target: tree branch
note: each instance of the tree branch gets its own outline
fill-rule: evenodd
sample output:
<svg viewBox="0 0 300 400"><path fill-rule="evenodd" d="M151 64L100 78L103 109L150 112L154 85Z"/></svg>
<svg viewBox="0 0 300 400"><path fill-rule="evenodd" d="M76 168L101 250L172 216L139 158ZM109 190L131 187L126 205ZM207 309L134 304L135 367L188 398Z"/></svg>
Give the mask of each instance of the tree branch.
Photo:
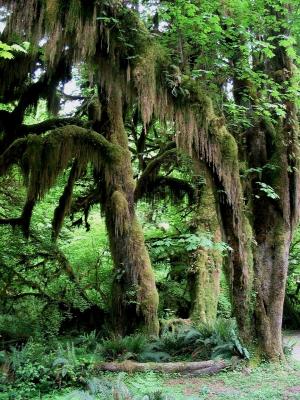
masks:
<svg viewBox="0 0 300 400"><path fill-rule="evenodd" d="M36 124L28 125L22 124L17 131L18 137L23 137L29 134L41 134L54 129L62 127L68 125L75 125L81 127L86 127L87 122L83 122L80 118L70 117L65 118L57 118L49 119L45 121Z"/></svg>

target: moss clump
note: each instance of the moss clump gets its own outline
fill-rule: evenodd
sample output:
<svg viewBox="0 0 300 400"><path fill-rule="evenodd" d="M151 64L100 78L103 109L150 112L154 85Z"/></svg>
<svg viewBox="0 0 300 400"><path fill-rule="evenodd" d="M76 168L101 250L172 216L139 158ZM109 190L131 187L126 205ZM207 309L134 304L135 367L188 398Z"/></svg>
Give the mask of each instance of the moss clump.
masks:
<svg viewBox="0 0 300 400"><path fill-rule="evenodd" d="M237 144L234 138L230 133L226 132L225 131L221 137L221 149L222 157L227 161L235 163L237 161L238 153L238 149Z"/></svg>
<svg viewBox="0 0 300 400"><path fill-rule="evenodd" d="M195 273L194 296L193 308L191 317L193 321L207 324L211 324L215 321L217 314L217 307L220 288L220 283L221 263L215 263L214 257L215 256L208 251L203 249L199 251L195 265Z"/></svg>

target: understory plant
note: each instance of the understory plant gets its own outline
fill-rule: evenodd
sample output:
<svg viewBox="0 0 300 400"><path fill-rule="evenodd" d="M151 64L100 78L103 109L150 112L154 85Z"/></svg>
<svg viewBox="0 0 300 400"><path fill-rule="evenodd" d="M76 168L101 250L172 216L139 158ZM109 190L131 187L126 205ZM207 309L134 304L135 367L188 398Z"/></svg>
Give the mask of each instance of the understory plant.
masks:
<svg viewBox="0 0 300 400"><path fill-rule="evenodd" d="M171 325L166 325L158 339L148 341L141 335L113 338L107 340L103 340L98 347L98 351L103 358L108 361L119 360L128 360L128 359L145 362L150 361L157 362L183 360L188 360L227 359L235 356L249 360L249 352L243 345L240 340L237 331L236 323L234 319L223 319L219 318L213 325L204 324L195 326L185 324Z"/></svg>

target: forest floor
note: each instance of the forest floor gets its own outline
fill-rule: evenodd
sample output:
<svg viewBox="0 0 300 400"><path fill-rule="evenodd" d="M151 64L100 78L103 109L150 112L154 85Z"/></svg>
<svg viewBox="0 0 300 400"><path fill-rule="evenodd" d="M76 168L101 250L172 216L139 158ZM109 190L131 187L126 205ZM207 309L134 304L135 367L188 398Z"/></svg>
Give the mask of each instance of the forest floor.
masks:
<svg viewBox="0 0 300 400"><path fill-rule="evenodd" d="M240 367L239 370L223 372L213 376L203 377L193 377L174 375L166 375L155 373L150 373L120 374L119 377L126 385L134 396L132 399L142 399L144 395L160 391L165 395L170 396L165 399L180 400L208 400L212 399L235 400L300 400L300 363L291 361L288 365L275 365L267 364L257 367L252 368L248 367ZM46 400L76 400L80 398L73 395L70 390L43 397ZM110 374L103 374L104 379L116 379L116 375Z"/></svg>
<svg viewBox="0 0 300 400"><path fill-rule="evenodd" d="M22 400L26 399L35 400L41 399L48 400L113 400L112 387L116 388L119 395L113 399L126 400L214 400L300 400L300 332L285 332L284 336L285 348L290 354L286 363L278 364L263 363L259 365L259 359L253 355L249 363L243 362L236 364L234 369L229 369L212 376L197 376L173 374L165 374L152 372L136 373L118 373L98 372L93 368L87 370L87 374L80 375L80 379L74 375L74 387L64 388L54 390L53 386L49 385L47 392L50 394L28 397L23 397L25 380L19 388L11 387L12 391L0 391L0 400ZM84 352L84 359L86 363L90 355L93 360L94 353ZM24 370L24 374L28 373L29 364ZM41 373L45 369L41 369L36 372ZM87 369L89 364L85 364Z"/></svg>

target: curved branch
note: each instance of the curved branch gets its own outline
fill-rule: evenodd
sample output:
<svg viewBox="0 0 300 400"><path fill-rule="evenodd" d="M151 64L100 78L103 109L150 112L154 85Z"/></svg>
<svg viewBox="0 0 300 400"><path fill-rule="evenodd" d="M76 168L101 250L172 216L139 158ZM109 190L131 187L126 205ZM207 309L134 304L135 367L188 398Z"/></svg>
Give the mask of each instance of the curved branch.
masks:
<svg viewBox="0 0 300 400"><path fill-rule="evenodd" d="M124 151L120 146L111 143L100 134L96 132L73 125L67 125L67 126L53 130L43 137L35 135L30 135L26 138L16 140L0 157L0 175L5 174L11 165L16 164L21 164L28 186L27 200L21 217L16 219L2 220L1 224L21 225L27 238L29 235L29 227L32 211L36 201L40 199L54 184L58 175L66 168L71 160L75 158L77 166L73 170L66 188L61 200L55 216L53 225L54 239L58 235L63 219L69 205L74 183L78 173L86 167L87 163L91 162L96 170L104 169L107 176L111 175L110 180L115 178L111 172L112 166L122 162Z"/></svg>
<svg viewBox="0 0 300 400"><path fill-rule="evenodd" d="M9 167L20 162L24 158L25 152L28 157L28 151L43 152L41 162L43 167L48 167L47 163L52 164L54 160L60 163L58 172L65 168L70 160L75 157L81 161L92 162L96 168L105 163L118 163L123 154L123 150L119 145L111 143L102 135L94 131L79 127L75 125L68 125L49 132L45 137L39 138L35 135L31 135L27 138L16 139L0 157L0 175L5 174ZM47 152L42 150L52 151L53 160ZM69 157L62 159L62 154ZM34 168L34 165L29 165L29 168ZM31 160L26 160L30 163Z"/></svg>
<svg viewBox="0 0 300 400"><path fill-rule="evenodd" d="M80 118L70 117L64 118L54 118L46 120L36 124L28 125L22 124L17 131L17 137L23 137L29 134L41 134L54 129L62 127L68 125L74 125L84 127L87 125L87 122L83 122Z"/></svg>
<svg viewBox="0 0 300 400"><path fill-rule="evenodd" d="M140 178L140 180L146 179L155 169L159 167L165 162L167 158L171 156L176 155L177 151L175 143L174 142L173 148L167 150L160 154L149 162Z"/></svg>
<svg viewBox="0 0 300 400"><path fill-rule="evenodd" d="M182 179L166 176L158 176L146 181L140 182L135 193L135 202L143 198L150 200L160 199L164 199L168 197L175 201L181 201L186 195L190 204L196 203L197 197L197 189L193 185L186 181Z"/></svg>
<svg viewBox="0 0 300 400"><path fill-rule="evenodd" d="M5 174L12 165L16 164L20 161L21 157L24 153L27 147L27 139L23 138L24 139L18 139L13 142L0 156L0 176Z"/></svg>
<svg viewBox="0 0 300 400"><path fill-rule="evenodd" d="M81 172L76 159L73 163L69 176L68 181L61 196L59 200L59 204L54 211L54 215L52 223L52 240L56 241L61 230L65 216L69 212L72 199L73 190L75 182Z"/></svg>
<svg viewBox="0 0 300 400"><path fill-rule="evenodd" d="M138 180L135 192L135 196L138 200L142 195L142 194L150 181L151 180L153 180L158 173L161 166L169 157L176 155L178 149L174 148L170 148L172 149L167 149L167 150L160 154L150 161L144 170L142 174ZM176 147L175 143L171 146Z"/></svg>
<svg viewBox="0 0 300 400"><path fill-rule="evenodd" d="M101 188L97 187L89 190L86 195L77 198L73 204L71 210L72 214L77 213L75 212L83 211L85 214L90 208L90 207L100 202L100 189Z"/></svg>

